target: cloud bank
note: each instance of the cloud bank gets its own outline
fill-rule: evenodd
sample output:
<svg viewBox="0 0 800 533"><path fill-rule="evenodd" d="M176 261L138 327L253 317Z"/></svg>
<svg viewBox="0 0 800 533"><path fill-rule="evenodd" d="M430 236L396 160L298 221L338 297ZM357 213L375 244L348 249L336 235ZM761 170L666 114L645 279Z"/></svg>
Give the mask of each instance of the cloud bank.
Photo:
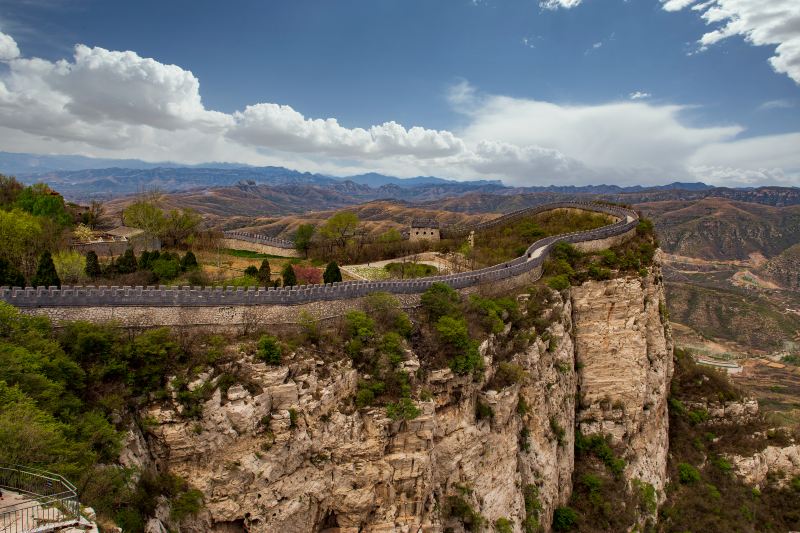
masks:
<svg viewBox="0 0 800 533"><path fill-rule="evenodd" d="M53 61L23 56L12 37L0 32L0 60L7 66L0 76L0 150L24 152L73 154L193 163L216 161L262 165L271 164L340 175L375 170L403 176L434 174L464 179L497 178L519 185L562 183L660 183L676 179L704 179L717 183L796 183L800 172L800 156L796 154L800 133L741 141L736 139L743 130L740 126L700 127L687 125L681 118L684 106L649 104L642 93L632 93L631 100L589 106L569 105L483 94L466 82L453 86L449 94L449 104L464 117L466 126L457 131L407 127L392 121L363 128L347 128L334 118L309 118L286 104L254 103L230 114L206 108L201 98L200 80L190 71L135 54L77 45L71 58Z"/></svg>

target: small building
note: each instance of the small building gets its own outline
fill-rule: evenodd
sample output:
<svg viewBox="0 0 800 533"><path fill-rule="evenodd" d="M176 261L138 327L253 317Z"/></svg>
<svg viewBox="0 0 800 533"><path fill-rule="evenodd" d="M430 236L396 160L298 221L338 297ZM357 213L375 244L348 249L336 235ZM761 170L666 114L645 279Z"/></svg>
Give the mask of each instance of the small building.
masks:
<svg viewBox="0 0 800 533"><path fill-rule="evenodd" d="M413 242L425 240L434 241L438 241L441 239L440 230L440 226L438 222L434 220L420 219L412 220L409 235L409 240Z"/></svg>
<svg viewBox="0 0 800 533"><path fill-rule="evenodd" d="M84 254L93 251L99 256L118 256L123 254L127 248L132 248L135 254L139 254L143 251L153 251L161 249L161 241L156 237L150 236L142 229L123 226L118 227L95 234L91 241L74 243L73 248Z"/></svg>

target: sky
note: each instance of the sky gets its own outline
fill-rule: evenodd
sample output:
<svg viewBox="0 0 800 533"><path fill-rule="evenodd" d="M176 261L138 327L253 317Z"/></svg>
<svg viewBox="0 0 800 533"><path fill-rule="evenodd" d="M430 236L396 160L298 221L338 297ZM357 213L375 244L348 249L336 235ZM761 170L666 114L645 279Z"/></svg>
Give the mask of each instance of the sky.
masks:
<svg viewBox="0 0 800 533"><path fill-rule="evenodd" d="M457 179L499 179L514 185L614 183L622 185L698 181L728 186L800 185L800 1L794 0L396 0L188 1L0 0L0 151L198 163L220 162L284 166L298 170L344 175L375 171L400 176L432 175Z"/></svg>

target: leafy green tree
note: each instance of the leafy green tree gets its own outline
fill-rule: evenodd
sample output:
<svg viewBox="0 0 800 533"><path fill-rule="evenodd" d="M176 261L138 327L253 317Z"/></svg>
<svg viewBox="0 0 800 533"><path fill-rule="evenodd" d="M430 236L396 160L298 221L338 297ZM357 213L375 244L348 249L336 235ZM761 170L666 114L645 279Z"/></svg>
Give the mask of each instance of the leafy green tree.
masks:
<svg viewBox="0 0 800 533"><path fill-rule="evenodd" d="M359 217L354 213L346 211L342 211L335 214L327 220L320 230L321 235L327 239L331 240L334 244L343 249L347 243L355 234L360 222Z"/></svg>
<svg viewBox="0 0 800 533"><path fill-rule="evenodd" d="M316 228L313 224L303 224L298 227L294 240L296 249L301 252L306 256L308 255L308 251L311 245L312 239L315 232Z"/></svg>
<svg viewBox="0 0 800 533"><path fill-rule="evenodd" d="M258 270L257 279L263 284L267 286L270 284L271 276L271 268L268 260L264 258Z"/></svg>
<svg viewBox="0 0 800 533"><path fill-rule="evenodd" d="M43 246L44 238L42 226L40 219L28 213L16 209L9 212L0 210L0 259L4 259L19 270L26 276L33 274L37 263L37 259L44 250Z"/></svg>
<svg viewBox="0 0 800 533"><path fill-rule="evenodd" d="M24 211L36 216L50 219L59 226L66 226L71 224L72 218L66 209L63 197L51 189L46 184L38 183L23 189L17 198L15 205Z"/></svg>
<svg viewBox="0 0 800 533"><path fill-rule="evenodd" d="M53 259L58 276L64 283L71 284L77 283L84 279L86 263L86 258L78 252L73 250L61 250L52 255Z"/></svg>
<svg viewBox="0 0 800 533"><path fill-rule="evenodd" d="M124 209L123 214L123 220L126 225L144 230L149 235L153 237L161 236L166 228L167 222L163 212L156 204L154 199L141 198Z"/></svg>
<svg viewBox="0 0 800 533"><path fill-rule="evenodd" d="M0 286L15 287L25 287L25 278L14 266L4 259L0 259Z"/></svg>
<svg viewBox="0 0 800 533"><path fill-rule="evenodd" d="M342 280L342 275L339 267L337 263L332 260L327 266L323 274L323 280L326 284L330 283L341 282Z"/></svg>
<svg viewBox="0 0 800 533"><path fill-rule="evenodd" d="M188 271L199 267L198 262L194 253L190 250L191 251L187 251L183 258L181 260L181 269L184 271Z"/></svg>
<svg viewBox="0 0 800 533"><path fill-rule="evenodd" d="M171 209L164 217L164 226L160 236L168 245L177 245L189 243L196 232L203 218L191 208Z"/></svg>
<svg viewBox="0 0 800 533"><path fill-rule="evenodd" d="M297 278L291 263L287 263L282 272L283 286L288 287L297 285Z"/></svg>
<svg viewBox="0 0 800 533"><path fill-rule="evenodd" d="M58 276L52 257L49 251L45 251L40 258L36 273L30 282L34 287L43 286L47 287L52 286L56 286L60 287L61 281Z"/></svg>
<svg viewBox="0 0 800 533"><path fill-rule="evenodd" d="M435 282L421 295L421 304L428 314L429 318L434 321L444 316L455 316L460 315L460 297L458 293L448 285L440 282Z"/></svg>
<svg viewBox="0 0 800 533"><path fill-rule="evenodd" d="M257 354L259 359L271 365L278 365L281 363L282 351L277 338L268 335L264 335L259 339Z"/></svg>
<svg viewBox="0 0 800 533"><path fill-rule="evenodd" d="M181 268L179 260L173 257L167 258L163 258L163 257L151 262L151 271L157 276L159 280L171 280L177 278L181 272Z"/></svg>
<svg viewBox="0 0 800 533"><path fill-rule="evenodd" d="M131 273L136 272L138 265L137 260L132 249L133 248L127 248L123 255L119 257L116 261L116 267L119 273L123 274L127 274Z"/></svg>

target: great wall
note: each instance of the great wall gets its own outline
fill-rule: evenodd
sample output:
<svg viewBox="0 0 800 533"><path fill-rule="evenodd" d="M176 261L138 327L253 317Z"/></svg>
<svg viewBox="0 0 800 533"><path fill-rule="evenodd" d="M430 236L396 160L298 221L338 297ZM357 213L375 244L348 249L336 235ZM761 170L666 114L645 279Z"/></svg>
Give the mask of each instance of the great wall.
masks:
<svg viewBox="0 0 800 533"><path fill-rule="evenodd" d="M571 243L586 252L603 249L623 241L634 232L638 223L638 216L633 210L606 204L583 202L560 202L546 204L513 212L484 223L442 230L444 235L451 236L462 235L470 231L479 231L523 217L555 209L576 209L612 215L616 222L593 230L562 234L543 238L531 244L523 255L512 260L474 271L402 281L348 281L339 283L277 288L258 288L166 286L131 287L83 286L0 288L0 299L17 307L30 314L47 315L57 323L66 320L116 321L125 326L147 327L156 326L228 326L296 323L303 311L317 319L333 317L359 305L359 299L373 292L386 292L396 295L405 308L418 305L420 295L434 283L441 282L463 292L472 292L483 286L496 290L518 287L538 280L550 250L558 241ZM238 232L227 232L225 238L289 250L292 242Z"/></svg>

